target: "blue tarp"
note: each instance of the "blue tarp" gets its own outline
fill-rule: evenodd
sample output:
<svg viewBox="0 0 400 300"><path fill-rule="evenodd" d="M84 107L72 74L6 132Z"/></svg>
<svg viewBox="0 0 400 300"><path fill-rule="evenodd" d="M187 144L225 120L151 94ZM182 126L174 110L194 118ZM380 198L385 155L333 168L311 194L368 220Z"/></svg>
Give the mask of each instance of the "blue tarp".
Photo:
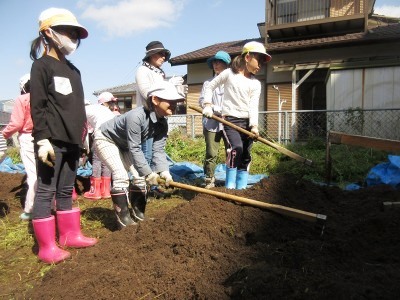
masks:
<svg viewBox="0 0 400 300"><path fill-rule="evenodd" d="M174 181L185 183L191 182L195 182L200 179L204 178L204 174L203 169L198 166L195 164L188 162L177 162L170 165L170 172L172 176Z"/></svg>
<svg viewBox="0 0 400 300"><path fill-rule="evenodd" d="M388 155L389 162L379 164L372 168L368 174L366 180L367 186L371 186L383 184L389 185L395 188L399 188L400 184L400 156Z"/></svg>
<svg viewBox="0 0 400 300"><path fill-rule="evenodd" d="M400 189L400 156L388 155L389 162L379 164L373 167L369 172L366 177L365 181L365 185L368 186L383 185L381 184L389 185L397 189ZM358 184L353 183L346 186L345 190L356 190L362 187Z"/></svg>
<svg viewBox="0 0 400 300"><path fill-rule="evenodd" d="M87 177L92 175L92 166L90 162L88 161L87 160L84 166L82 166L78 167L77 172L77 174L78 176Z"/></svg>
<svg viewBox="0 0 400 300"><path fill-rule="evenodd" d="M11 158L9 157L7 157L1 162L0 167L0 172L11 173L21 173L26 174L25 168L23 164L21 163L15 164L13 163Z"/></svg>

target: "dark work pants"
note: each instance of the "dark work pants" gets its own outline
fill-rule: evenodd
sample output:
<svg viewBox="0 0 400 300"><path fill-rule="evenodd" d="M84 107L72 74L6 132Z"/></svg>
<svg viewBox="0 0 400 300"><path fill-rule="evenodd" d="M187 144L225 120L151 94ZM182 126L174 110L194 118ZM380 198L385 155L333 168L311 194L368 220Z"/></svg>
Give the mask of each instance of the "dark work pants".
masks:
<svg viewBox="0 0 400 300"><path fill-rule="evenodd" d="M51 203L55 195L57 211L72 210L72 192L75 181L77 168L80 154L80 150L78 145L57 141L52 141L52 145L55 153L56 158L53 167L49 167L38 159L37 154L38 148L35 143L35 151L37 170L37 189L33 209L33 219L37 219L46 218L51 216Z"/></svg>
<svg viewBox="0 0 400 300"><path fill-rule="evenodd" d="M229 126L224 124L224 133L228 143L226 166L229 168L236 168L239 170L243 170L248 171L249 166L251 161L251 154L250 154L253 142L253 139L247 135L236 130ZM249 124L249 120L240 118L230 117L228 116L224 118L229 122L246 130L250 131Z"/></svg>

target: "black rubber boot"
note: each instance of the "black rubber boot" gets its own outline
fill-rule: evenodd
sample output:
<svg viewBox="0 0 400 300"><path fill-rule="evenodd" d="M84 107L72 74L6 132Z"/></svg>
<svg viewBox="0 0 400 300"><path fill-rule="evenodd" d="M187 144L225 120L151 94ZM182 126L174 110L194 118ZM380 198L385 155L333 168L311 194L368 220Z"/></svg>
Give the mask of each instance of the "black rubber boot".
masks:
<svg viewBox="0 0 400 300"><path fill-rule="evenodd" d="M131 184L130 189L130 200L133 211L134 217L140 221L143 221L145 217L145 210L147 202L147 191L145 188L144 190L137 186Z"/></svg>
<svg viewBox="0 0 400 300"><path fill-rule="evenodd" d="M126 189L112 189L111 192L111 196L113 204L119 227L121 229L127 226L136 224L132 218L131 218L128 206L128 190Z"/></svg>

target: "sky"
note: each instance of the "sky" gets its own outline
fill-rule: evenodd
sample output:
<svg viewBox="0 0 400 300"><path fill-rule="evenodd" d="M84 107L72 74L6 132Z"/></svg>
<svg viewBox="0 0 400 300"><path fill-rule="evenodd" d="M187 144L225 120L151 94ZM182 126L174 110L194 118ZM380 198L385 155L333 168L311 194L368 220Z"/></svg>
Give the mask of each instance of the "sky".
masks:
<svg viewBox="0 0 400 300"><path fill-rule="evenodd" d="M0 40L4 43L0 50L0 100L15 99L19 94L19 79L25 74L30 72L32 61L29 56L31 41L38 37L38 17L43 10L52 7L65 8L71 11L82 25L87 28L90 36L82 41L80 47L68 58L81 72L85 95L85 99L95 103L96 99L92 92L134 82L135 72L145 54L145 47L149 42L157 40L162 42L165 48L169 49L174 57L217 43L260 37L257 24L265 21L265 0L252 0L248 1L236 0L78 0L0 0ZM376 0L375 13L396 17L400 17L400 0ZM171 66L167 61L162 67L167 76L186 74L186 66Z"/></svg>

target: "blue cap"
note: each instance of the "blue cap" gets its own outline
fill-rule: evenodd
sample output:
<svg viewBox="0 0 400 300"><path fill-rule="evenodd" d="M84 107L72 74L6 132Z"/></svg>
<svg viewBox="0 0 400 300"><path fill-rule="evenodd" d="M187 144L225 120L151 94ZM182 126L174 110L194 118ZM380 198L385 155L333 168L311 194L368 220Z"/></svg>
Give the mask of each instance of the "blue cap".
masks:
<svg viewBox="0 0 400 300"><path fill-rule="evenodd" d="M228 65L231 63L231 58L229 54L227 52L223 51L218 51L214 56L209 58L207 61L208 66L209 66L212 70L213 66L212 64L214 60L220 60L224 62Z"/></svg>

